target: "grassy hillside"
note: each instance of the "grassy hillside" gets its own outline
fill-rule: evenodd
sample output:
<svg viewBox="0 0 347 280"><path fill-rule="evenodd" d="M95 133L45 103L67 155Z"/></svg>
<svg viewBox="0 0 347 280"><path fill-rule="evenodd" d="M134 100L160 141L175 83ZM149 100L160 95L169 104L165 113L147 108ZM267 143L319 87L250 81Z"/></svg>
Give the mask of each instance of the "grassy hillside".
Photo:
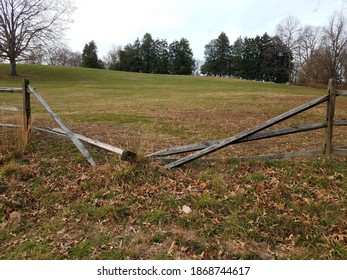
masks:
<svg viewBox="0 0 347 280"><path fill-rule="evenodd" d="M299 159L288 161L253 161L243 162L226 160L231 157L298 150L323 146L322 131L233 146L212 155L223 160L217 162L197 161L179 169L165 170L161 162L153 162L143 159L133 163L121 162L118 157L92 147L88 147L98 164L96 168L90 167L70 142L49 136L32 133L30 142L24 153L20 153L20 142L17 130L0 128L0 259L347 259L347 230L346 226L347 182L347 162L345 158L334 158L330 166L323 165L321 159ZM27 78L72 130L90 137L136 152L142 156L162 148L233 135L325 93L325 90L221 78L160 75L104 71L91 69L22 65L18 66L19 78L7 77L8 65L0 65L0 86L20 87L22 78ZM326 109L323 105L276 126L286 126L323 121ZM38 127L57 126L37 101L32 96L33 125ZM21 107L21 95L0 94L0 106L8 105ZM0 122L19 123L20 116L0 109ZM346 146L346 128L335 129L334 144ZM338 99L337 114L338 118L346 118L347 99Z"/></svg>

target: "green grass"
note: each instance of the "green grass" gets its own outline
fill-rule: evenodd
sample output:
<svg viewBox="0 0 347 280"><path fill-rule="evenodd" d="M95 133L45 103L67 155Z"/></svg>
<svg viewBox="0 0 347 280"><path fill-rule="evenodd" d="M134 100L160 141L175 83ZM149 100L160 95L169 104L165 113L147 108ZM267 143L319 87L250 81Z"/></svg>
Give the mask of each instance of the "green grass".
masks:
<svg viewBox="0 0 347 280"><path fill-rule="evenodd" d="M316 95L322 92L313 89L283 85L221 78L165 75L149 75L137 73L131 73L80 68L53 67L47 66L43 67L35 65L18 65L19 77L13 78L7 76L8 65L0 65L0 86L6 86L21 87L21 82L23 78L29 79L31 84L41 93L50 105L55 106L57 111L65 109L77 110L86 108L103 114L109 110L116 110L120 113L129 108L157 109L163 106L165 107L185 104L186 98L191 99L190 105L199 108L210 108L217 104L226 103L225 105L231 105L234 98L247 94L253 98L243 102L250 103L265 96L269 96L281 94L282 96L301 95ZM66 102L64 97L70 96L70 102Z"/></svg>
<svg viewBox="0 0 347 280"><path fill-rule="evenodd" d="M89 115L78 115L74 114L68 115L69 119L71 119L75 121L88 122L100 122L104 121L122 123L147 123L151 122L151 118L144 116L140 116L124 114L119 114L105 113L107 114Z"/></svg>
<svg viewBox="0 0 347 280"><path fill-rule="evenodd" d="M52 108L72 130L98 140L137 152L141 157L136 163L121 162L118 156L87 146L98 165L92 169L69 141L33 132L25 153L15 153L15 131L0 128L0 259L347 259L346 205L347 201L347 158L334 158L329 165L323 165L321 158L275 161L248 161L228 160L237 156L290 151L323 146L322 132L314 132L233 146L211 155L222 160L213 162L196 161L176 170L165 170L162 163L143 159L147 153L172 146L230 136L325 93L325 90L223 78L159 75L105 71L89 69L26 65L18 65L19 78L7 77L8 65L0 65L0 86L21 87L21 80L27 77ZM325 104L280 125L285 126L325 120ZM33 126L44 127L57 126L32 95ZM0 105L21 106L21 95L0 94ZM343 127L335 130L334 141L346 145L346 131ZM18 122L18 117L3 110L0 114L1 122ZM345 118L346 99L338 99L337 116ZM186 214L181 210L185 204L193 211Z"/></svg>

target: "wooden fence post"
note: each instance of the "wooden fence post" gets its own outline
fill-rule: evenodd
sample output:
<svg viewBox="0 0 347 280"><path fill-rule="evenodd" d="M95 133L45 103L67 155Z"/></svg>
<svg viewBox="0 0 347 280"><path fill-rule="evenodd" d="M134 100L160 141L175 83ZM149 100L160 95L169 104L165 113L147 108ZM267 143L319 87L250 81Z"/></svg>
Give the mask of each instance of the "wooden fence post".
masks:
<svg viewBox="0 0 347 280"><path fill-rule="evenodd" d="M337 84L335 79L330 79L329 82L328 87L328 91L329 97L327 103L327 108L326 121L327 125L326 132L326 136L324 154L324 163L326 164L329 162L332 149L333 127L336 101L336 97L337 89L336 91Z"/></svg>
<svg viewBox="0 0 347 280"><path fill-rule="evenodd" d="M26 79L24 79L23 82L22 86L23 98L23 136L23 142L26 144L29 138L30 133L31 115L30 95L30 93L28 90L29 81Z"/></svg>

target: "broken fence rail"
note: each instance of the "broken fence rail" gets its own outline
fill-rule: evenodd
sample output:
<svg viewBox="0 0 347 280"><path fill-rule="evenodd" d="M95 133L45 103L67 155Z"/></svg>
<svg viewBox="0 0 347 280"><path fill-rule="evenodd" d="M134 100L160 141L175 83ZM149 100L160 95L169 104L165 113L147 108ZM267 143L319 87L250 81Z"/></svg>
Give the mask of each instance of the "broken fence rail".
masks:
<svg viewBox="0 0 347 280"><path fill-rule="evenodd" d="M253 141L292 134L320 129L328 127L326 123L314 123L312 124L307 124L299 126L287 128L283 128L266 132L259 132L250 136L240 139L234 142L235 144ZM202 150L212 145L217 144L224 139L219 139L217 140L212 140L199 143L192 144L180 146L170 148L161 150L153 153L146 157L161 157L178 154L197 151ZM334 120L334 126L347 126L347 120Z"/></svg>
<svg viewBox="0 0 347 280"><path fill-rule="evenodd" d="M235 143L235 142L255 134L260 131L270 127L276 124L294 116L309 109L314 107L327 101L329 97L329 94L324 96L320 97L313 100L297 107L280 115L266 121L261 124L250 129L244 131L234 136L225 139L208 147L194 153L188 156L178 160L165 166L168 169L175 168L204 156L214 152Z"/></svg>
<svg viewBox="0 0 347 280"><path fill-rule="evenodd" d="M33 95L35 96L48 112L54 119L64 131L70 139L75 145L78 149L88 161L89 162L91 166L96 166L96 164L93 158L88 151L81 142L76 136L63 122L58 116L50 107L42 97L36 90L35 88L28 84L28 88Z"/></svg>
<svg viewBox="0 0 347 280"><path fill-rule="evenodd" d="M132 161L136 158L136 154L133 152L126 150L121 149L106 143L96 140L87 137L79 134L75 134L75 136L84 142L103 149L107 151L112 152L119 155L123 161ZM33 127L32 130L42 133L57 136L57 137L68 138L68 135L61 129L57 128L51 129L47 129L35 127ZM20 126L21 125L9 124L1 124L0 122L0 127L15 128L19 128Z"/></svg>
<svg viewBox="0 0 347 280"><path fill-rule="evenodd" d="M103 149L120 155L121 159L124 161L133 161L136 157L136 153L130 151L115 147L109 144L101 142L102 141L95 140L79 134L75 134L76 137L82 141L92 145ZM59 137L59 135L63 136L67 136L65 132L62 129L56 128L52 129L48 129L47 133L48 132L51 132L56 133Z"/></svg>

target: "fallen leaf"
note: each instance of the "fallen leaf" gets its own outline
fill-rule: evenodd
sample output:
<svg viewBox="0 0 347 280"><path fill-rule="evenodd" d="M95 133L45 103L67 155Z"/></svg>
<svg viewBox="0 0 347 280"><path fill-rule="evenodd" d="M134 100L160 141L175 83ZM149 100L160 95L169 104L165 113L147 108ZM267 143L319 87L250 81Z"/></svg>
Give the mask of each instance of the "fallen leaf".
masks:
<svg viewBox="0 0 347 280"><path fill-rule="evenodd" d="M17 219L20 220L21 216L21 214L19 212L15 211L13 212L9 215L9 220L13 220Z"/></svg>
<svg viewBox="0 0 347 280"><path fill-rule="evenodd" d="M185 205L182 207L182 211L186 214L188 214L192 212L191 208Z"/></svg>

